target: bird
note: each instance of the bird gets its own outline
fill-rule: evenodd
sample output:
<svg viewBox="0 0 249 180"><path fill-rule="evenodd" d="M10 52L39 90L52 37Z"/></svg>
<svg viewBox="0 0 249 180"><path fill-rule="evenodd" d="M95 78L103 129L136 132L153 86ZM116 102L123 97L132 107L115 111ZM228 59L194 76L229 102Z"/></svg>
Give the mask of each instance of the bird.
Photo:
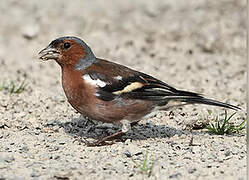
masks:
<svg viewBox="0 0 249 180"><path fill-rule="evenodd" d="M240 110L240 107L226 103L207 98L198 93L178 89L160 80L142 72L137 71L123 65L110 61L96 57L92 50L84 41L77 37L71 36L64 36L51 41L49 45L38 53L40 59L44 61L51 60L55 60L61 68L62 74L62 85L68 101L74 109L85 117L106 123L121 124L121 130L108 136L101 138L95 142L87 144L90 146L98 146L103 145L118 137L123 135L131 130L131 124L150 117L157 112L161 110L169 110L170 108L189 104L202 104L222 107L235 110Z"/></svg>

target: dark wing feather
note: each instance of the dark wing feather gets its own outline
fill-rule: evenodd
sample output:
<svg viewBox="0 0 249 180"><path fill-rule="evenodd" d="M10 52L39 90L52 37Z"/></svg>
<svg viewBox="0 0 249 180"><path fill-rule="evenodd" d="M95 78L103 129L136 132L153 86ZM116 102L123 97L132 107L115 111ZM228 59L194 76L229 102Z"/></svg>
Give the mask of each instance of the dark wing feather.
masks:
<svg viewBox="0 0 249 180"><path fill-rule="evenodd" d="M126 96L130 98L147 100L156 101L169 100L179 98L177 99L183 98L181 99L188 97L202 97L196 93L189 92L185 91L180 91L174 88L163 82L143 73L142 73L135 71L134 72L131 76L126 77L122 76L122 79L115 79L114 77L118 76L118 73L116 76L112 76L101 73L94 71L93 71L88 72L88 73L92 79L96 80L98 79L105 82L107 85L103 87L99 87L98 94L100 94L99 98L103 100L112 100L117 96ZM138 83L142 84L141 87L135 88L130 91L118 94L114 94L116 93L114 92L121 91L128 86L129 86L133 83Z"/></svg>
<svg viewBox="0 0 249 180"><path fill-rule="evenodd" d="M139 82L140 83L145 84L146 82L138 76L134 74L133 76L129 76L125 78L122 75L122 79L118 79L114 77L120 76L119 74L111 76L110 74L105 74L94 71L89 71L88 73L90 77L94 80L98 80L98 79L105 82L106 84L107 85L103 87L99 87L97 93L99 94L98 98L107 101L113 100L115 97L120 96L124 94L128 94L130 93L125 93L117 95L115 92L123 90L126 87L135 82ZM136 98L135 96L134 98Z"/></svg>
<svg viewBox="0 0 249 180"><path fill-rule="evenodd" d="M99 94L98 98L106 101L110 101L116 98L121 96L134 99L139 99L153 101L159 105L163 105L167 104L171 100L176 100L189 103L199 103L204 104L224 107L232 109L241 109L236 106L205 98L197 93L186 91L179 90L153 77L143 73L133 70L121 65L113 63L104 60L100 60L95 66L94 70L90 69L88 73L92 79L104 81L107 85L103 87L99 87L97 93ZM127 87L132 85L136 82L140 86L136 86L126 91L122 91ZM102 70L104 66L107 71L97 72L99 66ZM119 76L123 79L114 78Z"/></svg>

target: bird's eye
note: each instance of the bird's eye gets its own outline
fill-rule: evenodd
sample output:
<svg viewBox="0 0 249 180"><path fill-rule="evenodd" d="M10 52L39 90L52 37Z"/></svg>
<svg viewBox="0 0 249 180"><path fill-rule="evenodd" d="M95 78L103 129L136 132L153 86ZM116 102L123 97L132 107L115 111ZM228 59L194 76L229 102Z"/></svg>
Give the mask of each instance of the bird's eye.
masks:
<svg viewBox="0 0 249 180"><path fill-rule="evenodd" d="M71 44L67 42L62 45L62 49L68 49L71 45Z"/></svg>

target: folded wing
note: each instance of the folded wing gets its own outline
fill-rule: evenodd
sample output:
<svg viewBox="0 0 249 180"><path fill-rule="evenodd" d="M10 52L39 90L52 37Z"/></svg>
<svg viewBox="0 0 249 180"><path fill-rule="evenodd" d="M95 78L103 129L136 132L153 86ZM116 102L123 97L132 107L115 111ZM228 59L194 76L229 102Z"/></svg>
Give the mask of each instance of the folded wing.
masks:
<svg viewBox="0 0 249 180"><path fill-rule="evenodd" d="M110 101L118 97L138 99L153 101L159 105L166 105L169 101L174 100L183 102L191 104L196 103L218 106L237 110L241 108L225 103L214 100L205 98L197 93L186 91L179 90L153 77L143 73L127 68L124 69L124 66L118 67L122 65L116 64L109 64L108 62L102 61L102 63L95 66L105 66L107 70L106 72L99 72L95 70L99 68L94 67L95 71L90 70L88 73L90 77L94 80L99 80L105 82L105 86L99 87L97 93L99 99L106 101ZM123 68L123 71L118 70Z"/></svg>

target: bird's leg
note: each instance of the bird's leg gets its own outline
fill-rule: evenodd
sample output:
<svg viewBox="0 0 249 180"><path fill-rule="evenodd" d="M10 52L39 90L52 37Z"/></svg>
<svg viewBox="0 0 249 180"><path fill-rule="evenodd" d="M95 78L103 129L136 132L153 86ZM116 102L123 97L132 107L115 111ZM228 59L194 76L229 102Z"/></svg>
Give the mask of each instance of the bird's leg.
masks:
<svg viewBox="0 0 249 180"><path fill-rule="evenodd" d="M122 120L121 122L122 126L122 130L115 133L111 135L110 135L98 140L98 141L92 143L90 142L86 142L86 145L89 146L94 146L109 145L113 144L113 142L109 143L105 142L108 141L110 141L116 139L116 138L121 136L128 132L130 129L131 131L131 126L129 121L127 120Z"/></svg>

